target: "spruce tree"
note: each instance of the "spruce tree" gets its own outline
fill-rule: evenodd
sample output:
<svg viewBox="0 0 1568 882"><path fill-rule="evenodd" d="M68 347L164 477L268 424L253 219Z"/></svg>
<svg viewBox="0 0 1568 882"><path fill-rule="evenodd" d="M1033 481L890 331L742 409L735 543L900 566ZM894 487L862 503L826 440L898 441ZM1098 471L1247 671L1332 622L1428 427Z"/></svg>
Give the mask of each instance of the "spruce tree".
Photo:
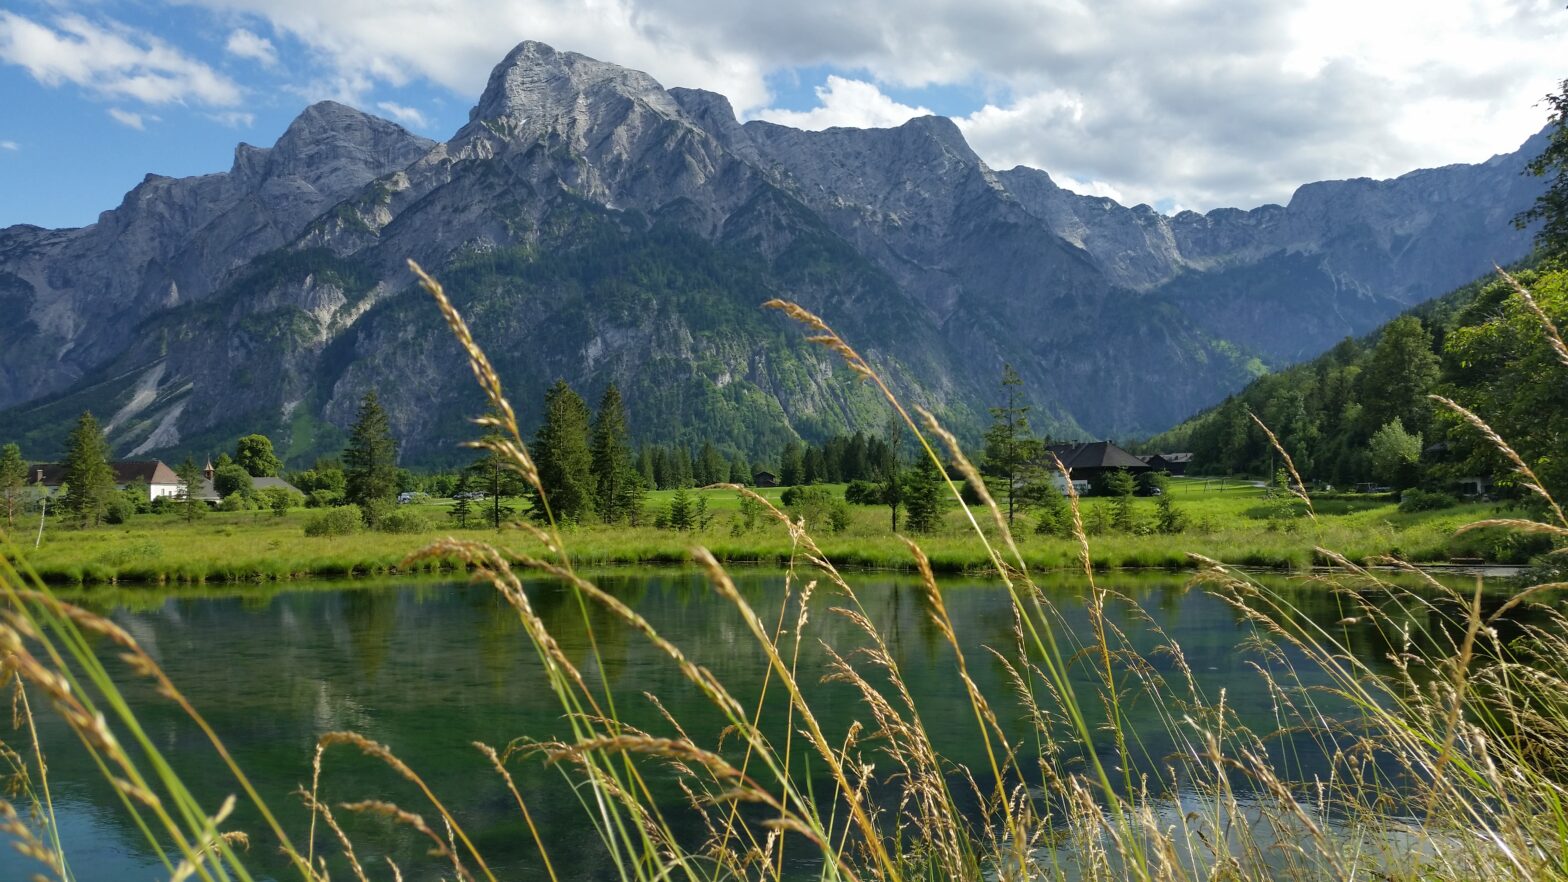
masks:
<svg viewBox="0 0 1568 882"><path fill-rule="evenodd" d="M454 491L455 501L448 514L460 529L466 529L471 515L471 506L469 498L469 474L465 471L459 474Z"/></svg>
<svg viewBox="0 0 1568 882"><path fill-rule="evenodd" d="M99 424L90 412L83 412L68 439L63 478L67 485L67 493L61 504L80 526L99 524L116 489L115 476L109 464L109 448Z"/></svg>
<svg viewBox="0 0 1568 882"><path fill-rule="evenodd" d="M526 490L526 485L522 477L513 469L508 461L492 450L486 450L485 454L465 471L460 480L465 493L477 487L487 495L488 501L482 512L486 521L494 529L498 531L514 513L514 509L505 503L505 499L523 495ZM492 429L485 440L496 441L500 439L499 432Z"/></svg>
<svg viewBox="0 0 1568 882"><path fill-rule="evenodd" d="M397 441L392 437L388 418L374 389L364 396L343 457L345 477L345 500L360 505L369 526L376 527L382 508L396 497L397 490Z"/></svg>
<svg viewBox="0 0 1568 882"><path fill-rule="evenodd" d="M198 465L194 458L188 455L175 471L180 480L179 499L184 517L187 523L193 522L196 518L205 513L205 503L198 497L204 476L202 467Z"/></svg>
<svg viewBox="0 0 1568 882"><path fill-rule="evenodd" d="M902 482L902 497L907 513L906 523L909 530L916 533L931 532L938 525L942 511L945 489L940 471L929 457L925 456L911 469L907 472Z"/></svg>
<svg viewBox="0 0 1568 882"><path fill-rule="evenodd" d="M14 528L16 516L20 513L25 496L28 473L28 465L22 457L19 446L13 442L0 449L0 508L3 508L7 529Z"/></svg>
<svg viewBox="0 0 1568 882"><path fill-rule="evenodd" d="M781 454L779 478L782 486L795 486L803 483L803 459L804 455L800 442L791 439L785 446Z"/></svg>
<svg viewBox="0 0 1568 882"><path fill-rule="evenodd" d="M647 486L638 470L632 466L625 408L617 386L610 384L602 397L594 421L591 451L594 492L594 509L603 522L613 524L622 523L632 518L641 505L643 489Z"/></svg>
<svg viewBox="0 0 1568 882"><path fill-rule="evenodd" d="M1036 456L1038 446L1030 436L1028 413L1031 408L1024 403L1021 377L1010 364L1004 364L1001 383L1004 394L1004 405L990 408L993 422L985 434L984 472L998 480L991 488L993 495L1004 497L1009 525L1013 523L1020 481L1027 466Z"/></svg>
<svg viewBox="0 0 1568 882"><path fill-rule="evenodd" d="M529 487L536 517L543 519L547 510L560 522L578 522L591 510L593 498L592 456L589 443L590 416L586 402L559 378L546 394L543 422L536 435L533 452L544 494L542 499L537 489Z"/></svg>

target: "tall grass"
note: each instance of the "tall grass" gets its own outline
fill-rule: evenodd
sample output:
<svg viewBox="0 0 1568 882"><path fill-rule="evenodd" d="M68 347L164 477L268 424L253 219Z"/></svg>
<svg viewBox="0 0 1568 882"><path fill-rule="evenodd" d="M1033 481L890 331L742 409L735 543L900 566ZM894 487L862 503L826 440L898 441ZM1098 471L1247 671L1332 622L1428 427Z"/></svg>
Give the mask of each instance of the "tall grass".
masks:
<svg viewBox="0 0 1568 882"><path fill-rule="evenodd" d="M1269 688L1272 728L1248 729L1226 693L1203 689L1179 647L1127 596L1096 582L1096 544L1085 532L1077 497L1071 498L1072 552L1087 581L1088 629L1072 629L957 443L927 411L907 412L868 362L818 318L795 304L771 301L884 394L926 455L980 486L984 506L961 509L975 547L1006 585L1011 601L1010 639L971 658L947 611L932 558L913 541L901 547L921 581L923 610L952 657L952 689L964 697L981 763L965 766L938 749L895 650L808 527L747 488L787 544L785 588L779 608L754 609L711 549L689 551L768 663L760 694L743 699L621 600L592 582L555 523L514 525L529 538L519 551L470 537L439 540L405 562L459 561L495 589L517 614L570 732L561 739L473 745L504 783L549 879L576 878L556 862L514 769L531 761L560 768L617 878L630 880L819 879L1484 880L1567 878L1568 620L1549 607L1525 624L1510 617L1565 585L1532 586L1488 614L1480 590L1454 590L1397 559L1378 561L1417 577L1394 580L1321 545L1306 552L1339 568L1312 578L1346 610L1337 626L1320 623L1244 571L1201 557L1195 588L1216 593L1250 624L1255 673ZM295 846L200 714L123 628L53 597L8 545L0 570L0 651L17 686L18 738L3 751L22 809L0 802L0 824L49 878L75 879L53 814L45 750L30 724L34 699L47 701L82 741L173 878L249 879L238 832L224 828L233 805L199 806L117 687L110 663L151 681L201 727L267 825L251 836L284 853L302 880L326 880L329 854L341 879L399 878L415 869L376 860L353 838L347 816L372 816L430 841L429 871L460 880L497 879L460 816L389 746L352 732L322 733L300 802L311 818L309 839ZM723 732L705 736L666 711L664 732L625 724L613 692L562 649L523 589L523 573L542 574L567 585L591 638L586 664L601 668L592 622L606 614L640 634L725 720ZM482 443L541 492L545 491L497 375L438 283L413 267L464 349L490 407ZM851 686L861 712L846 734L830 734L808 696L800 649L822 636L821 615L851 623L854 643L825 643L828 679ZM320 798L320 772L342 751L355 751L386 766L389 789L415 793L420 803L401 806L375 796L333 805ZM1478 525L1568 536L1568 519L1518 456L1510 458L1551 519L1494 521ZM1374 629L1389 648L1394 674L1381 674L1349 649L1349 628ZM988 694L969 673L976 664L1000 666L1011 689ZM1130 723L1133 702L1154 706L1160 731L1141 731ZM1140 621L1159 638L1150 652L1117 622ZM695 815L703 836L680 836L674 813ZM1568 351L1548 322L1542 326L1566 361ZM1479 416L1466 416L1509 456Z"/></svg>

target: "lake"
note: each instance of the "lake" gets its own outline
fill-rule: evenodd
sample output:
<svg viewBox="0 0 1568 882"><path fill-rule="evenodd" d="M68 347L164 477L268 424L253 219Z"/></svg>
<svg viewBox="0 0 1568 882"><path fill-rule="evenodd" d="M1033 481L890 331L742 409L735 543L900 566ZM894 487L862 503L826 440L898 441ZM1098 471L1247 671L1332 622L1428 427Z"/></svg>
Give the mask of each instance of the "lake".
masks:
<svg viewBox="0 0 1568 882"><path fill-rule="evenodd" d="M519 736L544 740L569 731L515 612L489 586L424 579L368 584L345 582L165 595L154 589L88 592L73 599L112 617L138 639L211 722L302 847L310 817L292 791L309 785L315 738L330 730L351 729L389 746L447 800L501 879L545 878L531 839L506 788L471 742L503 746ZM1142 608L1112 603L1109 616L1156 667L1173 663L1152 649L1164 641L1155 628L1178 641L1202 691L1213 701L1222 690L1243 721L1265 732L1274 729L1269 693L1253 665L1267 662L1237 646L1254 632L1229 605L1200 589L1187 589L1189 575L1116 573L1100 578ZM573 595L543 581L528 584L531 599L567 654L591 678L609 685L620 718L657 735L672 731L643 693L656 694L701 745L714 744L723 722L674 666L635 631L596 607L588 608L595 648ZM937 749L977 770L985 765L969 704L955 673L953 653L927 616L918 583L906 574L857 574L849 580L895 654ZM596 579L727 684L742 703L756 703L765 660L733 606L716 596L700 572L669 569L611 571ZM168 878L72 736L47 710L38 713L68 859L79 880L135 880ZM975 678L1011 731L1022 732L1005 669L981 648L1013 646L1010 598L1001 584L972 577L942 579L945 600ZM527 759L511 766L564 879L609 879L614 875L560 769ZM149 732L210 808L238 789L194 726L142 682L127 678L124 685ZM827 663L819 639L845 652L866 642L850 622L829 610L844 599L818 588L799 666L830 739L841 738L853 720L871 722L850 686L817 683ZM321 791L333 803L373 798L392 800L435 819L406 782L346 747L328 752ZM391 855L411 879L436 879L444 867L423 857L425 841L377 820L347 824L374 878L390 877L381 855ZM1061 611L1059 634L1089 640L1083 578L1057 574L1041 582ZM1129 704L1139 752L1152 765L1178 748L1145 697ZM738 588L770 626L777 620L785 585L782 572L738 570ZM256 836L249 858L263 877L291 878L252 811L242 808L228 825ZM1338 598L1319 584L1286 589L1306 615L1328 627L1346 617ZM1306 776L1323 766L1321 748L1309 738L1281 738L1278 756L1283 772ZM1385 670L1387 648L1376 631L1340 624L1337 629L1375 670ZM8 849L0 849L0 879L24 878L35 866ZM1089 670L1075 672L1085 697L1095 694ZM672 792L670 818L678 823L683 815ZM333 865L334 878L350 878L345 866ZM337 853L320 829L317 845Z"/></svg>

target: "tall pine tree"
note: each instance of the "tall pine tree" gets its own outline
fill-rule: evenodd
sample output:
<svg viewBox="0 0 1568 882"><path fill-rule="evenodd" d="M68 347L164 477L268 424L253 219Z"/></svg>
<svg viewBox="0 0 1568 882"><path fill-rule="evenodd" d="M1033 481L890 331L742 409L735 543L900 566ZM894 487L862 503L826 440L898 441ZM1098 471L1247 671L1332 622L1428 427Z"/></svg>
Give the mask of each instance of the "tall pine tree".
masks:
<svg viewBox="0 0 1568 882"><path fill-rule="evenodd" d="M526 482L501 455L487 449L484 456L470 466L460 480L466 493L476 489L485 493L488 500L482 511L484 518L492 528L499 531L513 513L513 508L505 503L505 498L522 496L526 490ZM487 441L500 441L500 432L492 428L487 437ZM466 526L466 515L462 522Z"/></svg>
<svg viewBox="0 0 1568 882"><path fill-rule="evenodd" d="M20 513L25 495L28 472L28 467L17 444L11 443L0 449L0 507L3 511L7 528L14 528L16 516Z"/></svg>
<svg viewBox="0 0 1568 882"><path fill-rule="evenodd" d="M617 524L631 519L640 507L645 484L642 476L632 464L625 408L617 387L612 382L602 396L593 426L591 452L594 493L593 502L596 513L604 523Z"/></svg>
<svg viewBox="0 0 1568 882"><path fill-rule="evenodd" d="M364 396L343 457L346 484L345 499L361 506L366 520L372 527L376 526L383 508L397 495L397 441L392 437L388 418L374 389Z"/></svg>
<svg viewBox="0 0 1568 882"><path fill-rule="evenodd" d="M84 412L79 418L68 439L63 478L67 485L67 493L61 504L78 524L83 526L99 524L116 489L115 476L108 460L110 451L99 424L90 412Z"/></svg>
<svg viewBox="0 0 1568 882"><path fill-rule="evenodd" d="M180 480L180 488L178 498L182 507L185 520L188 524L205 513L205 503L199 498L204 477L203 469L197 463L193 457L188 455L183 462L175 471Z"/></svg>
<svg viewBox="0 0 1568 882"><path fill-rule="evenodd" d="M590 413L585 402L563 379L558 379L546 393L543 422L536 435L533 452L544 494L542 500L537 489L529 488L535 516L543 519L547 510L560 522L578 522L592 509L594 488L589 440Z"/></svg>
<svg viewBox="0 0 1568 882"><path fill-rule="evenodd" d="M1031 436L1028 415L1030 409L1022 394L1022 379L1010 364L1004 364L1001 384L1004 394L1004 405L990 408L993 421L985 434L985 472L998 480L991 488L994 495L1004 495L1009 526L1013 523L1020 481L1028 464L1036 458L1039 446Z"/></svg>

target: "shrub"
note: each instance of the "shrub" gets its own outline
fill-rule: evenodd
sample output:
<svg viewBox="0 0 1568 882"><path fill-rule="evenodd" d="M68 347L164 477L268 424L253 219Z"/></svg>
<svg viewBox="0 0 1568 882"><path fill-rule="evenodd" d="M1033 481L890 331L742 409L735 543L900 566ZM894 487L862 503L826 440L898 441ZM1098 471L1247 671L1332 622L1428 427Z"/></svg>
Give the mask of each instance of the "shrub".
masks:
<svg viewBox="0 0 1568 882"><path fill-rule="evenodd" d="M104 521L109 524L124 524L136 513L136 507L134 503L123 495L117 494L109 499L104 512Z"/></svg>
<svg viewBox="0 0 1568 882"><path fill-rule="evenodd" d="M262 491L261 496L263 505L277 516L282 516L291 508L297 507L304 503L304 499L302 495L281 487L273 487Z"/></svg>
<svg viewBox="0 0 1568 882"><path fill-rule="evenodd" d="M1412 489L1406 491L1402 494L1398 508L1401 513L1411 513L1435 510L1451 507L1458 504L1458 499L1452 495L1445 493Z"/></svg>
<svg viewBox="0 0 1568 882"><path fill-rule="evenodd" d="M882 487L875 483L863 480L856 480L849 483L844 492L844 500L850 504L863 505L882 505Z"/></svg>
<svg viewBox="0 0 1568 882"><path fill-rule="evenodd" d="M790 487L795 492L790 500L786 501L786 507L792 516L804 518L809 529L826 529L837 534L847 528L849 521L848 504L842 499L837 497L825 487Z"/></svg>
<svg viewBox="0 0 1568 882"><path fill-rule="evenodd" d="M341 505L343 501L343 495L341 491L326 489L316 489L311 491L306 499L306 506L310 508L329 508Z"/></svg>
<svg viewBox="0 0 1568 882"><path fill-rule="evenodd" d="M220 511L231 512L252 510L254 507L250 499L243 492L233 492L223 498L218 507Z"/></svg>
<svg viewBox="0 0 1568 882"><path fill-rule="evenodd" d="M418 512L404 509L396 509L383 514L378 521L377 530L388 533L418 533L430 531L434 527L429 518Z"/></svg>
<svg viewBox="0 0 1568 882"><path fill-rule="evenodd" d="M308 536L333 536L350 535L360 530L363 524L363 514L358 506L350 504L324 510L310 518L304 525L304 533Z"/></svg>

